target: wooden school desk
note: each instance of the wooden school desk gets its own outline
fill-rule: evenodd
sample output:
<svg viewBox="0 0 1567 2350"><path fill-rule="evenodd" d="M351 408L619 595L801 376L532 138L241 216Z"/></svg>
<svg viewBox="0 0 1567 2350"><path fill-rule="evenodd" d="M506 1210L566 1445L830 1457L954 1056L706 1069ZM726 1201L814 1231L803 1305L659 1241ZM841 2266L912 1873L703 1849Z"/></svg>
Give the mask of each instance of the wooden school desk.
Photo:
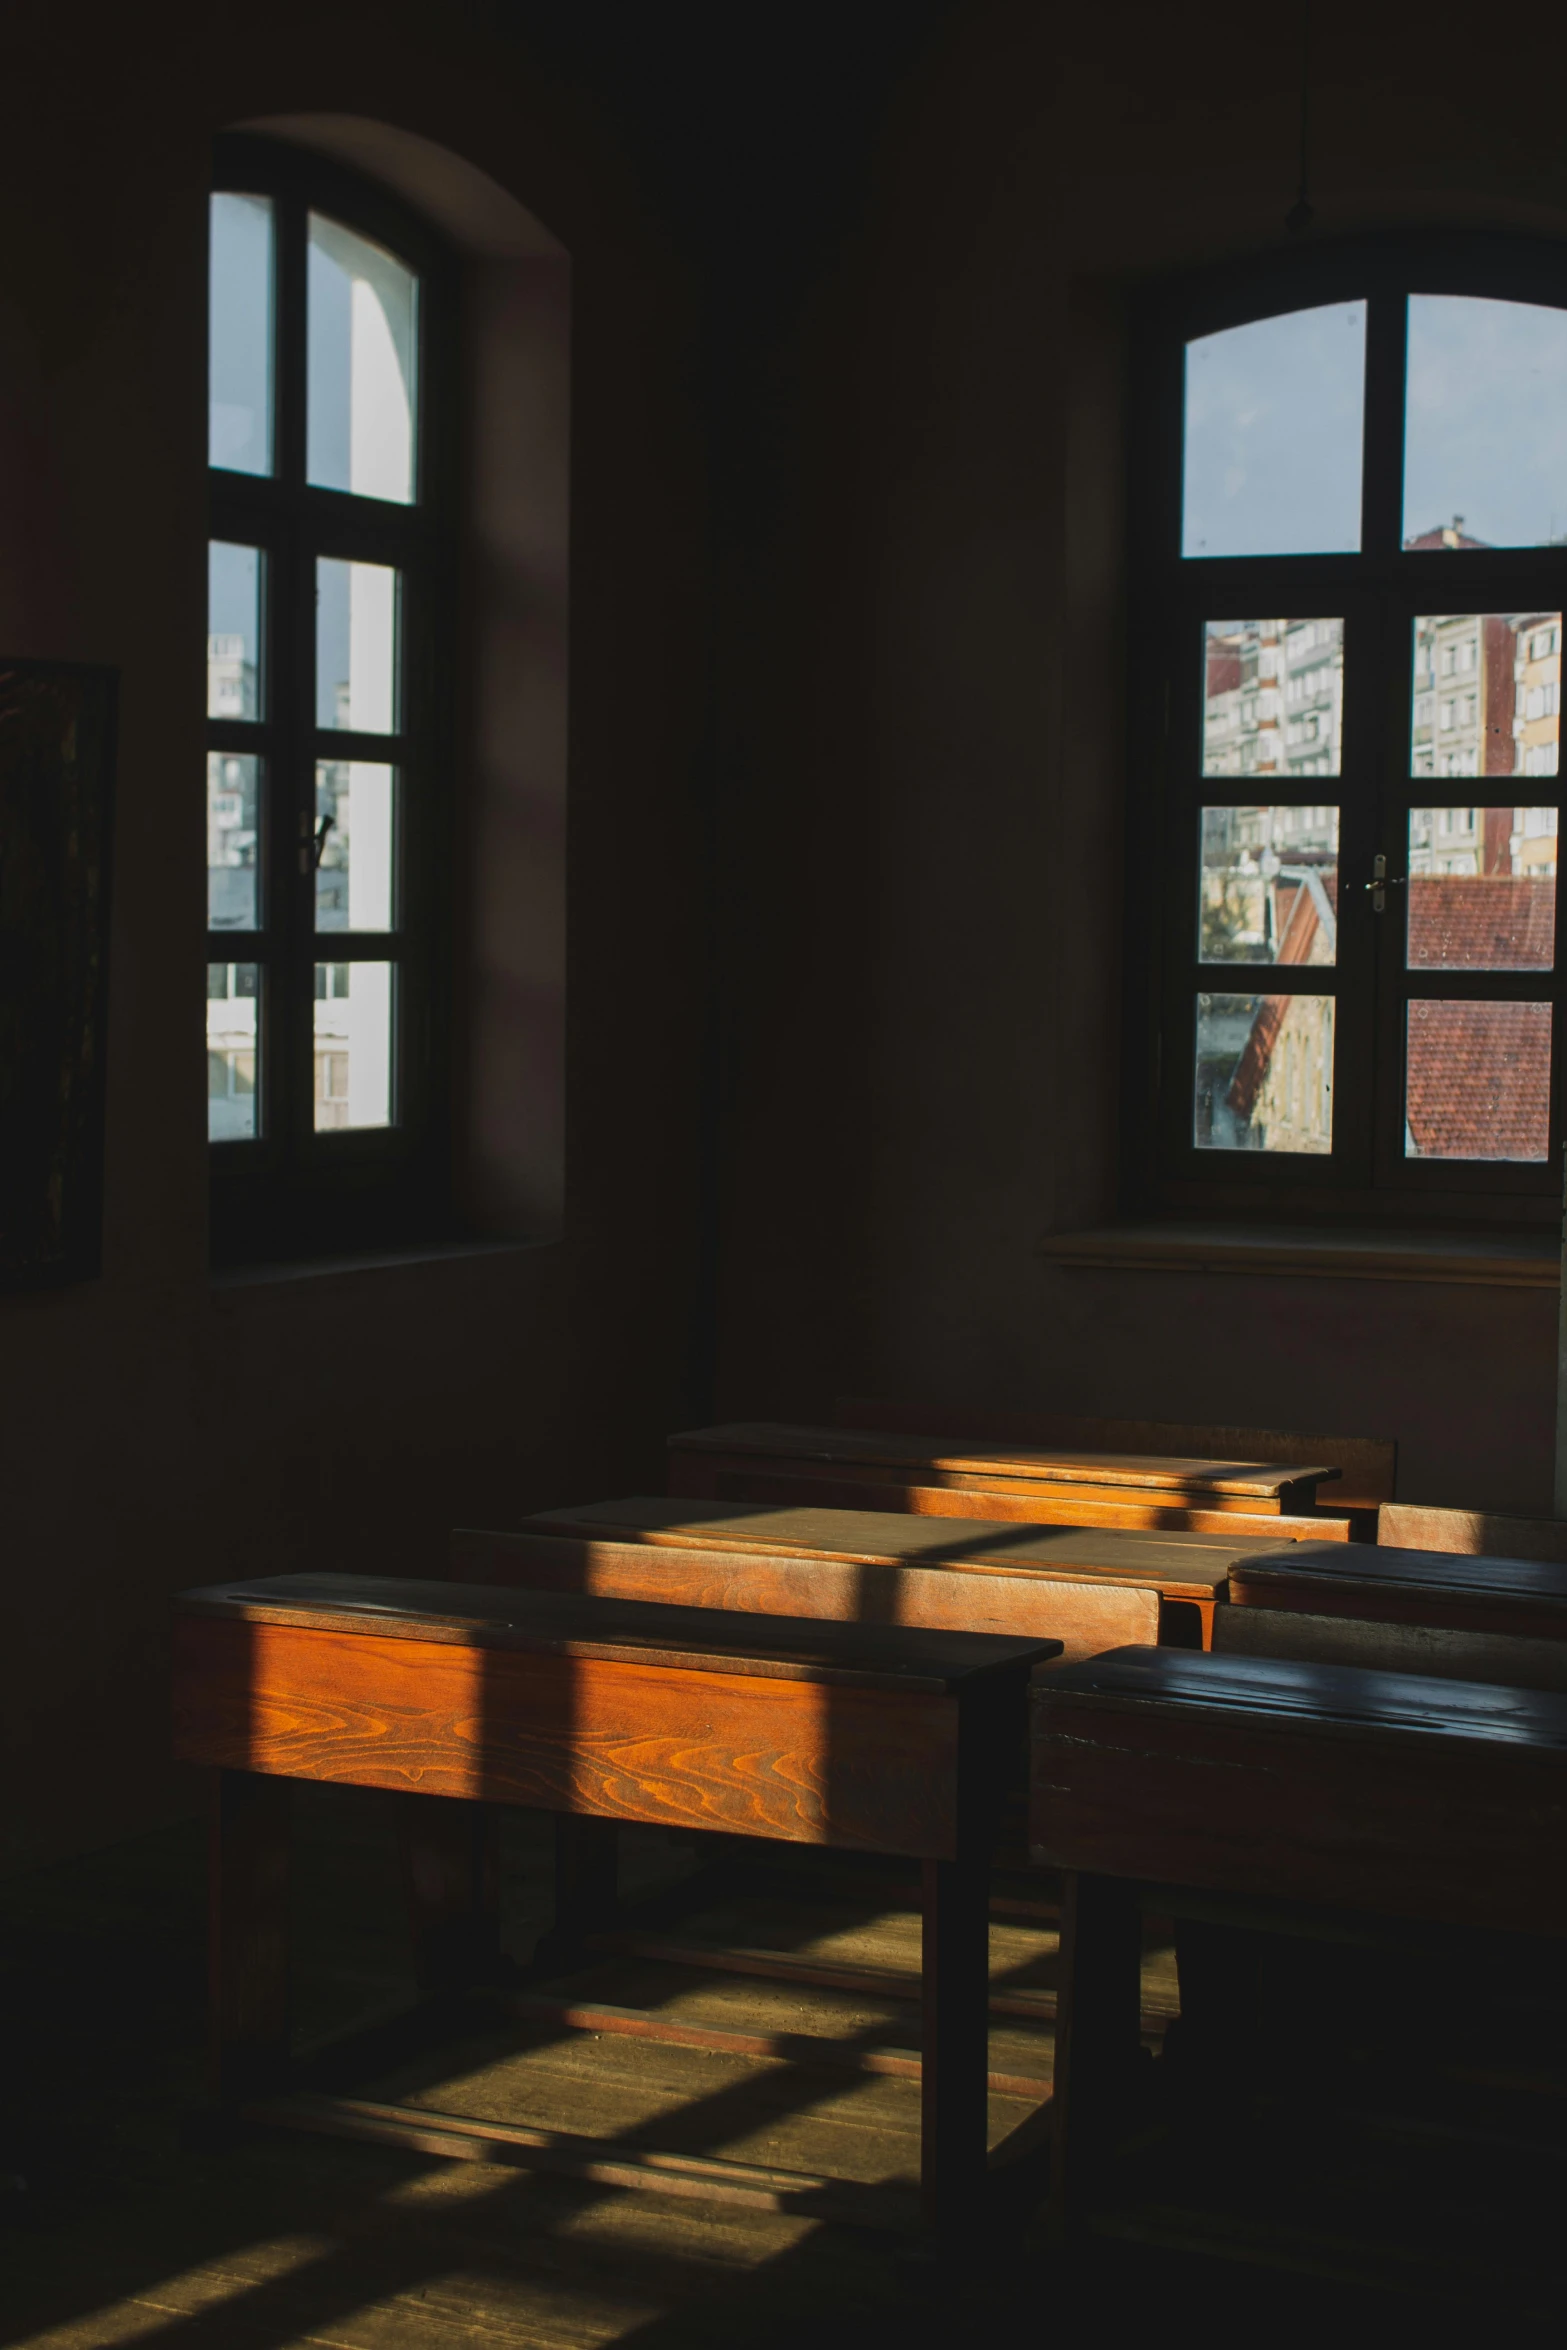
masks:
<svg viewBox="0 0 1567 2350"><path fill-rule="evenodd" d="M611 1599L352 1576L291 1575L186 1592L175 1601L175 1754L217 1772L212 1928L213 2074L218 2100L301 2126L682 2192L809 2203L812 2182L716 2161L617 2150L553 2133L353 2099L280 2099L287 2068L287 1784L312 1778L477 1804L506 1803L598 1819L720 1831L911 1858L922 1864L924 1922L921 2207L926 2224L951 2228L972 2208L986 2164L988 1858L1005 1782L1023 1735L1029 1671L1059 1653L1056 1643L637 1604Z"/></svg>
<svg viewBox="0 0 1567 2350"><path fill-rule="evenodd" d="M685 1432L670 1439L670 1491L691 1498L791 1502L1030 1522L1283 1535L1350 1531L1347 1519L1328 1521L1317 1510L1318 1487L1339 1474L1333 1465L1233 1462L996 1446L899 1432L751 1423Z"/></svg>
<svg viewBox="0 0 1567 2350"><path fill-rule="evenodd" d="M841 1397L834 1400L833 1420L840 1427L911 1432L945 1438L962 1429L966 1438L989 1444L1296 1464L1333 1462L1342 1473L1332 1489L1332 1509L1362 1514L1373 1520L1356 1537L1374 1541L1376 1508L1394 1501L1398 1447L1393 1439L1247 1427L1226 1423L1194 1423L1031 1410L1002 1411L883 1398Z"/></svg>
<svg viewBox="0 0 1567 2350"><path fill-rule="evenodd" d="M1557 1937L1567 1934L1567 1697L1271 1659L1231 1658L1143 1647L1039 1676L1032 1703L1031 1843L1037 1863L1066 1871L1056 2065L1054 2189L1058 2212L1081 2201L1125 2113L1138 2064L1138 1907L1223 1920L1227 1896L1236 1924L1293 1934L1331 1929L1348 1914Z"/></svg>
<svg viewBox="0 0 1567 2350"><path fill-rule="evenodd" d="M906 1569L937 1566L996 1575L1043 1574L1095 1590L1137 1587L1159 1594L1161 1642L1210 1646L1215 1608L1226 1600L1230 1570L1237 1560L1278 1549L1279 1520L1269 1534L1126 1531L1098 1526L1006 1525L979 1517L930 1518L868 1509L729 1503L700 1506L685 1498L632 1497L542 1512L524 1522L524 1530L579 1539L838 1561L861 1572L864 1599L891 1608ZM1062 1629L1071 1654L1075 1635ZM1115 1643L1095 1640L1095 1649Z"/></svg>
<svg viewBox="0 0 1567 2350"><path fill-rule="evenodd" d="M1536 1688L1567 1690L1567 1564L1397 1548L1303 1544L1236 1562L1220 1646L1232 1654L1271 1655Z"/></svg>
<svg viewBox="0 0 1567 2350"><path fill-rule="evenodd" d="M1430 1505L1388 1503L1379 1510L1376 1537L1378 1546L1567 1563L1567 1519L1544 1520Z"/></svg>
<svg viewBox="0 0 1567 2350"><path fill-rule="evenodd" d="M1160 1597L1153 1585L1041 1571L1033 1566L896 1558L852 1559L800 1545L778 1550L646 1539L628 1531L621 1540L581 1530L569 1512L526 1522L516 1533L458 1529L450 1539L449 1568L455 1581L587 1592L611 1597L821 1619L1055 1639L1068 1659L1159 1637Z"/></svg>

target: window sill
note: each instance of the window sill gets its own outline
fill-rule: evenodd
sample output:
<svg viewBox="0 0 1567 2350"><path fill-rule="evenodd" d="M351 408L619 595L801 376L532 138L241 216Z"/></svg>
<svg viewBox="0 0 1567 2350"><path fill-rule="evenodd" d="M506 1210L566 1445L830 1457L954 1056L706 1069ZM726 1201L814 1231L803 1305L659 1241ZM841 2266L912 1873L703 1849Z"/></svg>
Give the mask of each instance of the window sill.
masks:
<svg viewBox="0 0 1567 2350"><path fill-rule="evenodd" d="M1371 1228L1327 1232L1311 1228L1149 1224L1052 1234L1041 1243L1039 1254L1048 1262L1070 1268L1461 1284L1553 1290L1559 1287L1561 1258L1552 1235L1540 1232L1481 1234L1436 1229L1393 1232Z"/></svg>
<svg viewBox="0 0 1567 2350"><path fill-rule="evenodd" d="M281 1286L326 1278L352 1277L429 1265L445 1265L470 1259L521 1255L552 1244L521 1241L479 1241L471 1242L429 1243L407 1248L288 1261L251 1263L214 1268L209 1281L215 1293L245 1288Z"/></svg>

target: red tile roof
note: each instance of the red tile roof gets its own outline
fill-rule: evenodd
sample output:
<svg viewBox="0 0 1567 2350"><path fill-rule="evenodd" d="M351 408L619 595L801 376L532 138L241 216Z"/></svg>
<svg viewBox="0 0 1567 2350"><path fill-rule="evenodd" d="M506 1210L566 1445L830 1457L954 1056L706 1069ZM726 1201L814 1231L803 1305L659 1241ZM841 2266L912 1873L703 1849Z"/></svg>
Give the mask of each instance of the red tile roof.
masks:
<svg viewBox="0 0 1567 2350"><path fill-rule="evenodd" d="M1409 879L1409 959L1412 968L1493 969L1550 969L1554 961L1555 882L1518 875L1473 876L1417 875Z"/></svg>
<svg viewBox="0 0 1567 2350"><path fill-rule="evenodd" d="M1534 1003L1416 1000L1409 1007L1406 1114L1410 1137L1417 1155L1455 1159L1540 1161L1548 1155L1551 1018L1550 1006ZM1411 967L1425 969L1550 969L1554 956L1554 888L1520 875L1480 877L1423 875L1408 882ZM1263 995L1227 1092L1228 1105L1241 1120L1253 1115L1292 996ZM1321 925L1315 901L1303 886L1280 880L1275 894L1279 964L1305 964Z"/></svg>
<svg viewBox="0 0 1567 2350"><path fill-rule="evenodd" d="M1262 999L1227 1092L1227 1103L1239 1119L1252 1117L1291 998L1287 995L1268 995ZM1317 900L1306 884L1282 879L1274 883L1276 965L1308 964L1322 926ZM1336 906L1337 876L1336 868L1322 876L1328 900Z"/></svg>
<svg viewBox="0 0 1567 2350"><path fill-rule="evenodd" d="M1551 1011L1549 1004L1426 1000L1409 1005L1406 1114L1412 1143L1418 1155L1444 1158L1542 1160L1548 1156Z"/></svg>
<svg viewBox="0 0 1567 2350"><path fill-rule="evenodd" d="M1226 1097L1228 1105L1239 1119L1249 1120L1255 1108L1288 1007L1293 999L1286 995L1268 995L1261 999L1245 1044L1232 1077Z"/></svg>

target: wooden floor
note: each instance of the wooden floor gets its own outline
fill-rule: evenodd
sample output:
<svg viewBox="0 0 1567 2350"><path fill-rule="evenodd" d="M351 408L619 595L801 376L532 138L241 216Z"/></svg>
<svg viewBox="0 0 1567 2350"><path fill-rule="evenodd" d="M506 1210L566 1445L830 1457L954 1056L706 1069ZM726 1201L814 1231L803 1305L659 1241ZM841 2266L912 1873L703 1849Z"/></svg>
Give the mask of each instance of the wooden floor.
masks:
<svg viewBox="0 0 1567 2350"><path fill-rule="evenodd" d="M0 1989L7 2102L0 2120L0 2264L0 2343L78 2350L130 2343L170 2350L498 2345L912 2344L982 2330L1032 2339L1042 2320L1160 2324L1192 2298L1235 2326L1475 2294L1494 2312L1499 2287L1530 2306L1540 2229L1554 2232L1567 2172L1548 2127L1532 2145L1498 2124L1482 2157L1454 2164L1450 2080L1417 2118L1368 2110L1350 2135L1300 2080L1280 2111L1154 2128L1128 2150L1107 2236L1067 2259L1018 2224L1039 2194L1045 2114L1025 2084L1050 2078L1049 2021L1001 2013L993 2029L995 2217L955 2275L937 2273L915 2243L878 2230L598 2187L364 2145L258 2131L221 2152L188 2141L201 2087L203 1851L191 1826L0 1886ZM786 2065L545 2024L474 2032L362 2083L373 2096L873 2183L912 2184L918 2157L918 2082L895 2075ZM549 1994L744 2032L825 2035L840 2057L912 2046L918 2010L889 1991L913 1987L919 1926L901 1891L860 1873L852 1881L733 1882L721 1900L663 1930L663 1941L788 1952L803 1975L824 1962L854 1968L866 1986L852 1992L704 1970L645 1952L611 1953ZM306 2041L407 2001L408 1983L390 1822L374 1797L310 1788L300 1805L300 2034ZM1056 1937L1047 1919L1005 1915L992 1929L993 1992L1023 2007L1052 1991ZM546 1844L536 1822L508 1823L507 1940L520 1957L547 1920ZM693 1872L692 1852L651 1833L634 1841L627 1871L646 1892ZM1153 1928L1143 1982L1148 2041L1175 2006L1174 1954ZM1442 1985L1425 1980L1426 2035L1441 2039ZM1453 1982L1445 2012L1458 2040L1463 1984Z"/></svg>

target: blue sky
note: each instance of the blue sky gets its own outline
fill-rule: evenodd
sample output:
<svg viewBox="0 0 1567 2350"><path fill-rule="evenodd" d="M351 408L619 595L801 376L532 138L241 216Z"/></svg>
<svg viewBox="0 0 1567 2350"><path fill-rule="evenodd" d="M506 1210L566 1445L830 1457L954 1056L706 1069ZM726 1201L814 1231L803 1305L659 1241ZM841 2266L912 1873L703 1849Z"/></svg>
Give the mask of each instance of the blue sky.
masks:
<svg viewBox="0 0 1567 2350"><path fill-rule="evenodd" d="M1288 313L1194 340L1187 345L1183 554L1196 556L1354 551L1359 545L1366 304L1355 301ZM1462 520L1466 534L1494 546L1526 546L1567 539L1567 309L1466 296L1414 295L1409 300L1404 519L1405 539Z"/></svg>
<svg viewBox="0 0 1567 2350"><path fill-rule="evenodd" d="M1357 301L1293 312L1200 338L1187 345L1183 554L1200 556L1351 551L1359 548L1366 304Z"/></svg>
<svg viewBox="0 0 1567 2350"><path fill-rule="evenodd" d="M1495 546L1536 545L1567 536L1567 310L1480 298L1418 295L1410 299L1404 534L1406 538L1463 517L1466 533Z"/></svg>

